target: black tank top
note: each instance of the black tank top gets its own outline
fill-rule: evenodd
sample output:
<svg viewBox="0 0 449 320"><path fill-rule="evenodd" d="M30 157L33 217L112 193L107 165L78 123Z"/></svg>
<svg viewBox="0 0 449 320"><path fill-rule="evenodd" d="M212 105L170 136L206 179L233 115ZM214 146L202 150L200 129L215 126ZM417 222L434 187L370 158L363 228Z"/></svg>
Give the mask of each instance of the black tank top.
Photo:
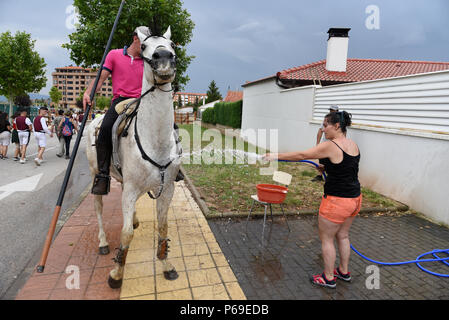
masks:
<svg viewBox="0 0 449 320"><path fill-rule="evenodd" d="M341 163L337 164L332 163L329 158L321 159L321 163L325 166L325 170L327 174L327 178L324 187L324 194L340 197L349 198L357 198L361 193L360 184L358 178L360 155L354 156L347 154L339 145L332 141L343 153L343 159Z"/></svg>

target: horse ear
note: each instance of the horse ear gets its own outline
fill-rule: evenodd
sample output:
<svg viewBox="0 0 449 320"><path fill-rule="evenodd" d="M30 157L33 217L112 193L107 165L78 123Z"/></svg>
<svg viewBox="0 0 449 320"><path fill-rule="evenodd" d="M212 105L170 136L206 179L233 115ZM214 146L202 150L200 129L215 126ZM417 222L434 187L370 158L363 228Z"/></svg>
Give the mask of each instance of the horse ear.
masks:
<svg viewBox="0 0 449 320"><path fill-rule="evenodd" d="M163 36L164 37L168 40L171 40L171 27L169 26L166 32Z"/></svg>
<svg viewBox="0 0 449 320"><path fill-rule="evenodd" d="M147 37L148 36L144 35L141 31L140 33L140 30L137 30L137 35L142 45L144 41Z"/></svg>

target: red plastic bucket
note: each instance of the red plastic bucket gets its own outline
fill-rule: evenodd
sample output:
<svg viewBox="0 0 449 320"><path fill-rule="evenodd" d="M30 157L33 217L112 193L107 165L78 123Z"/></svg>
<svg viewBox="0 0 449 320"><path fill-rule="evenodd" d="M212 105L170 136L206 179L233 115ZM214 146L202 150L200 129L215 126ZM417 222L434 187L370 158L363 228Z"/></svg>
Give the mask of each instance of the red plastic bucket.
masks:
<svg viewBox="0 0 449 320"><path fill-rule="evenodd" d="M256 186L257 190L257 195L259 200L263 202L276 203L281 203L285 200L287 192L288 192L288 188L282 186L267 184L259 184Z"/></svg>

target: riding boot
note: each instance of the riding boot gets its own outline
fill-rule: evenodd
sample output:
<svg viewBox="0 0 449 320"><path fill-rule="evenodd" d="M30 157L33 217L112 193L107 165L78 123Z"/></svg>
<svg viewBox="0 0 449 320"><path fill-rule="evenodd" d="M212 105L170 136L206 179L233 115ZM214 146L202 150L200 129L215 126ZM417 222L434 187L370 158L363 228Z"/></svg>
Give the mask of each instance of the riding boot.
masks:
<svg viewBox="0 0 449 320"><path fill-rule="evenodd" d="M100 173L101 174L96 174L91 192L92 194L99 195L107 195L110 191L110 182L111 178L109 175L105 175Z"/></svg>
<svg viewBox="0 0 449 320"><path fill-rule="evenodd" d="M110 183L111 179L109 169L110 171L111 158L113 149L112 142L112 128L118 116L118 115L115 111L116 104L128 98L121 97L114 100L111 106L103 119L96 145L97 157L97 161L99 173L95 177L91 193L97 195L105 195L109 193L110 189Z"/></svg>

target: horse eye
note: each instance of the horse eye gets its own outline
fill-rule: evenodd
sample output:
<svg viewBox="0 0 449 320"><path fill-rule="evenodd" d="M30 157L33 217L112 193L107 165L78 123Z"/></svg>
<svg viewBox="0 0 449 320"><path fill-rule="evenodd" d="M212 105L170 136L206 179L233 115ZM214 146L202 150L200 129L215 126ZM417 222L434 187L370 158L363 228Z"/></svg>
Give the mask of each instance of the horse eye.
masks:
<svg viewBox="0 0 449 320"><path fill-rule="evenodd" d="M176 47L176 46L172 41L171 46L174 50Z"/></svg>
<svg viewBox="0 0 449 320"><path fill-rule="evenodd" d="M144 44L141 45L141 49L143 52L146 48L146 45Z"/></svg>

